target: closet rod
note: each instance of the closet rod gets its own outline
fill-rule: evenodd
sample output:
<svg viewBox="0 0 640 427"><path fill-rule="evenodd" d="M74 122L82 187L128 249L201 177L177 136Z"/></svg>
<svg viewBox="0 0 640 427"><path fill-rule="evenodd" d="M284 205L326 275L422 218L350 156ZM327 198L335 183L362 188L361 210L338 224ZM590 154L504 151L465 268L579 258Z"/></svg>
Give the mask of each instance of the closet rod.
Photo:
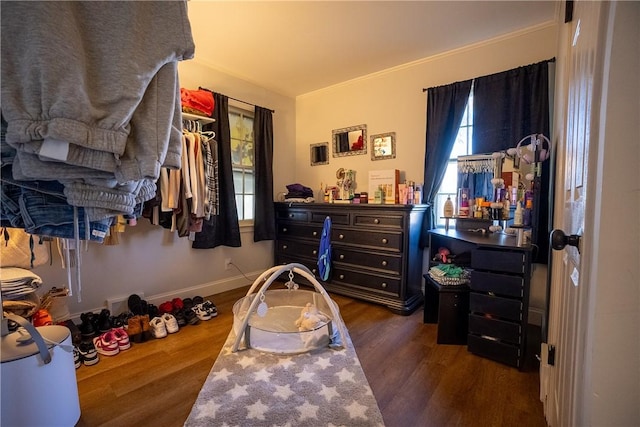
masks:
<svg viewBox="0 0 640 427"><path fill-rule="evenodd" d="M239 102L256 107L258 105L248 102L235 98L228 96L227 96L228 98L236 101ZM269 109L268 108L266 109L270 111L273 113L275 113L275 110ZM267 107L263 107L261 108L265 108Z"/></svg>

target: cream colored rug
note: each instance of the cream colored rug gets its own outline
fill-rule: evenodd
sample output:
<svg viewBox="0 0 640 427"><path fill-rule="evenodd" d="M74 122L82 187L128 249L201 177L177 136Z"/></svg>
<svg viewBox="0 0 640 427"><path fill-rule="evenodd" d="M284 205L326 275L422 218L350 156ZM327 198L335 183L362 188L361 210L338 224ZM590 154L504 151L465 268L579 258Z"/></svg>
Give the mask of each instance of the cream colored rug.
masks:
<svg viewBox="0 0 640 427"><path fill-rule="evenodd" d="M383 419L348 333L344 349L327 348L308 353L293 355L279 355L248 349L230 352L236 335L232 331L212 368L184 426L249 426L253 427L268 426L314 427L323 426L384 426Z"/></svg>

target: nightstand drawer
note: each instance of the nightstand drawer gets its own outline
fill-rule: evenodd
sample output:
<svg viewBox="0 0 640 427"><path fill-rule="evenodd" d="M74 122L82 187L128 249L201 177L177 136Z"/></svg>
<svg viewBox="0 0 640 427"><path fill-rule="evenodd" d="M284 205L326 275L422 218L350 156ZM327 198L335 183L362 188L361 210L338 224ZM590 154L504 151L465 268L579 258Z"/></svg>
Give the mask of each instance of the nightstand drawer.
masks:
<svg viewBox="0 0 640 427"><path fill-rule="evenodd" d="M512 252L508 251L486 249L476 249L472 251L471 264L471 269L487 270L512 273L524 274L525 270L525 264L526 258L525 253L516 251Z"/></svg>
<svg viewBox="0 0 640 427"><path fill-rule="evenodd" d="M474 270L471 273L471 280L470 287L472 290L484 292L490 292L498 295L502 295L514 297L523 297L524 281L522 277L503 274L498 274Z"/></svg>
<svg viewBox="0 0 640 427"><path fill-rule="evenodd" d="M476 335L490 337L515 344L520 344L521 340L521 328L519 323L514 323L472 314L469 317L469 332Z"/></svg>
<svg viewBox="0 0 640 427"><path fill-rule="evenodd" d="M332 254L332 258L333 262L340 262L362 267L375 269L384 271L391 274L401 274L402 264L402 256L394 254L383 254L379 253L354 250L350 250L334 244Z"/></svg>
<svg viewBox="0 0 640 427"><path fill-rule="evenodd" d="M472 292L470 296L470 311L473 313L480 313L493 315L502 318L516 321L520 321L522 318L522 303L520 300L516 300L481 294Z"/></svg>
<svg viewBox="0 0 640 427"><path fill-rule="evenodd" d="M381 232L371 231L363 232L359 230L332 228L332 243L337 244L354 245L360 248L365 247L389 251L398 252L402 252L403 234L400 232Z"/></svg>
<svg viewBox="0 0 640 427"><path fill-rule="evenodd" d="M402 229L404 225L404 216L398 216L379 214L353 214L353 226L380 227L385 227Z"/></svg>

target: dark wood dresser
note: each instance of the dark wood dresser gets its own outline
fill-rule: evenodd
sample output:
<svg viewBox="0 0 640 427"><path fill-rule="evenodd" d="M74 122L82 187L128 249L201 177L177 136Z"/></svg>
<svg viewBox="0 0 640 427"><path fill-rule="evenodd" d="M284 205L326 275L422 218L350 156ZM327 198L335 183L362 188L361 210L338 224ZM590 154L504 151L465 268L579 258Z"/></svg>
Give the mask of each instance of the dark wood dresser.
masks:
<svg viewBox="0 0 640 427"><path fill-rule="evenodd" d="M471 269L468 300L468 308L462 308L468 315L467 349L471 352L522 369L525 359L527 334L529 296L531 273L531 246L516 247L516 238L500 234L482 234L466 231L437 229L430 231L430 254L431 260L440 247L446 247L455 255L454 264ZM448 316L460 322L460 306L456 305L456 313Z"/></svg>
<svg viewBox="0 0 640 427"><path fill-rule="evenodd" d="M299 203L275 202L277 234L275 245L275 264L299 263L305 265L318 277L317 262L320 238L326 216L331 218L332 263L330 276L327 281L320 281L327 291L352 297L387 306L395 313L408 315L423 304L422 279L422 263L423 251L419 244L423 220L428 205L407 205Z"/></svg>

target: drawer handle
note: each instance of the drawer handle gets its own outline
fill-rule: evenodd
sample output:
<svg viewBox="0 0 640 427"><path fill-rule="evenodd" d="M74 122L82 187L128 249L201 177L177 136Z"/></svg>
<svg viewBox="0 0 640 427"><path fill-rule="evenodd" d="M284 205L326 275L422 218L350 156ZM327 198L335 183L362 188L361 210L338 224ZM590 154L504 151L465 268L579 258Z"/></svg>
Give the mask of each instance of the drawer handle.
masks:
<svg viewBox="0 0 640 427"><path fill-rule="evenodd" d="M387 266L388 262L387 264L387 261L382 261L382 266Z"/></svg>
<svg viewBox="0 0 640 427"><path fill-rule="evenodd" d="M312 272L315 274L317 271L318 270L314 268L313 270L312 268Z"/></svg>
<svg viewBox="0 0 640 427"><path fill-rule="evenodd" d="M317 255L317 250L313 250L312 253L313 255Z"/></svg>
<svg viewBox="0 0 640 427"><path fill-rule="evenodd" d="M284 250L285 250L289 247L287 245L283 245L282 248Z"/></svg>
<svg viewBox="0 0 640 427"><path fill-rule="evenodd" d="M343 280L344 279L344 275L342 274L340 274L339 277L339 279Z"/></svg>
<svg viewBox="0 0 640 427"><path fill-rule="evenodd" d="M316 232L318 231L314 231L312 235L315 237L315 235L316 237L318 233Z"/></svg>
<svg viewBox="0 0 640 427"><path fill-rule="evenodd" d="M289 215L290 218L294 218L294 214L292 213L290 214Z"/></svg>
<svg viewBox="0 0 640 427"><path fill-rule="evenodd" d="M283 230L283 233L285 233L289 230L286 228L287 227L283 228L282 232Z"/></svg>
<svg viewBox="0 0 640 427"><path fill-rule="evenodd" d="M344 254L340 254L339 258L342 260L344 260L345 256L344 258Z"/></svg>
<svg viewBox="0 0 640 427"><path fill-rule="evenodd" d="M384 238L383 237L382 242L383 244L387 244L388 243L388 239Z"/></svg>
<svg viewBox="0 0 640 427"><path fill-rule="evenodd" d="M340 234L339 237L339 239L344 239L344 235L342 234Z"/></svg>
<svg viewBox="0 0 640 427"><path fill-rule="evenodd" d="M374 224L379 224L380 222L380 220L376 218L376 219L373 220Z"/></svg>
<svg viewBox="0 0 640 427"><path fill-rule="evenodd" d="M383 289L387 288L387 283L385 282L384 281L381 285L381 286Z"/></svg>

